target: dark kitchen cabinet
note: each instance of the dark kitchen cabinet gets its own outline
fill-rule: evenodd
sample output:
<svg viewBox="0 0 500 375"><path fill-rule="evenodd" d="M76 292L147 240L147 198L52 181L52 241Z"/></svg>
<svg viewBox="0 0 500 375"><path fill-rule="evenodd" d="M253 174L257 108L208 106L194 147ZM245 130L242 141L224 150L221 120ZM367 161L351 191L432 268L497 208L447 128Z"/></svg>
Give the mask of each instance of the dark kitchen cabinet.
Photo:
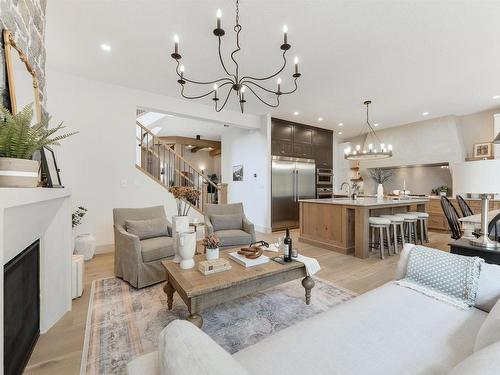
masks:
<svg viewBox="0 0 500 375"><path fill-rule="evenodd" d="M283 122L277 122L273 120L272 124L272 128L271 135L272 140L279 140L284 141L293 142L293 130L294 126L291 124Z"/></svg>
<svg viewBox="0 0 500 375"><path fill-rule="evenodd" d="M293 144L294 143L285 141L277 140L272 140L271 145L271 151L272 155L287 156L293 156Z"/></svg>
<svg viewBox="0 0 500 375"><path fill-rule="evenodd" d="M304 158L315 159L317 168L332 168L333 158L332 131L309 126L278 119L272 119L271 138L271 151L272 155L286 156Z"/></svg>
<svg viewBox="0 0 500 375"><path fill-rule="evenodd" d="M304 158L313 158L313 148L311 144L307 144L295 143L294 141L293 146L293 156Z"/></svg>
<svg viewBox="0 0 500 375"><path fill-rule="evenodd" d="M332 146L328 147L314 147L314 154L313 156L316 161L316 167L318 168L322 168L333 169L333 159Z"/></svg>
<svg viewBox="0 0 500 375"><path fill-rule="evenodd" d="M333 135L331 131L328 131L319 129L315 129L314 134L314 140L313 142L315 146L327 147L332 148L333 138L332 140L332 135Z"/></svg>
<svg viewBox="0 0 500 375"><path fill-rule="evenodd" d="M313 143L313 129L298 126L294 126L293 137L293 142L296 143L302 143L310 145Z"/></svg>

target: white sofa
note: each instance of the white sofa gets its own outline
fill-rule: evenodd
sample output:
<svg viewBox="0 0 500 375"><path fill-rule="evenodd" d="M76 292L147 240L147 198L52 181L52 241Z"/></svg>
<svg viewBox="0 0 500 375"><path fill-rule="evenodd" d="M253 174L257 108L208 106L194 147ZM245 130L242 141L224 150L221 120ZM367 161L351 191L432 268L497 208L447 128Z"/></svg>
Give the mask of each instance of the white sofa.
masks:
<svg viewBox="0 0 500 375"><path fill-rule="evenodd" d="M174 321L161 332L158 351L138 358L128 364L128 375L287 375L291 374L334 375L382 374L387 375L420 374L487 375L500 374L500 341L474 353L477 335L490 310L500 296L500 266L486 265L481 271L478 295L475 305L487 311L474 308L463 310L391 282L316 316L296 324L236 353L232 357L202 331L186 321ZM404 250L400 258L396 278L405 277L408 249ZM500 323L500 301L496 310Z"/></svg>

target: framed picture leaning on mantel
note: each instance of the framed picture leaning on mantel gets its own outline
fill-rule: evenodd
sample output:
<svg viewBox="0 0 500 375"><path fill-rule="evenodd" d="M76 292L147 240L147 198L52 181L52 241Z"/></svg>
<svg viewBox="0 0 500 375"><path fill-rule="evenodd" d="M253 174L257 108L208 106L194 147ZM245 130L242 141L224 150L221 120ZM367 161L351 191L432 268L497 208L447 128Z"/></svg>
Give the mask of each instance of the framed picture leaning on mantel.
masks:
<svg viewBox="0 0 500 375"><path fill-rule="evenodd" d="M485 143L475 143L473 146L473 158L477 160L484 159L489 159L493 158L493 152L492 143L488 142L483 142Z"/></svg>
<svg viewBox="0 0 500 375"><path fill-rule="evenodd" d="M57 166L55 155L53 150L47 147L43 147L41 151L42 171L42 176L45 176L47 185L47 187L54 188L62 188L63 186L60 179L59 170Z"/></svg>

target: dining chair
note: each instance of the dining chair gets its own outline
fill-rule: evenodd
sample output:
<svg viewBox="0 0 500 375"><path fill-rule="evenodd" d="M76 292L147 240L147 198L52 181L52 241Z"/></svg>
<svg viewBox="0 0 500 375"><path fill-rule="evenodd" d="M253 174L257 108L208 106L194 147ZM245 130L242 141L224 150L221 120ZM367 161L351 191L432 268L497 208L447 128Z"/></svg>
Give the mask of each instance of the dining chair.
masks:
<svg viewBox="0 0 500 375"><path fill-rule="evenodd" d="M499 213L489 222L488 227L488 231L490 238L493 237L494 241L499 241L500 227L500 213Z"/></svg>
<svg viewBox="0 0 500 375"><path fill-rule="evenodd" d="M451 203L447 197L442 196L440 200L441 206L445 215L450 229L452 234L451 238L456 240L461 238L463 233L461 227L459 220L459 216L455 208Z"/></svg>
<svg viewBox="0 0 500 375"><path fill-rule="evenodd" d="M456 195L456 199L463 215L463 217L465 217L474 215L474 213L470 207L461 195Z"/></svg>

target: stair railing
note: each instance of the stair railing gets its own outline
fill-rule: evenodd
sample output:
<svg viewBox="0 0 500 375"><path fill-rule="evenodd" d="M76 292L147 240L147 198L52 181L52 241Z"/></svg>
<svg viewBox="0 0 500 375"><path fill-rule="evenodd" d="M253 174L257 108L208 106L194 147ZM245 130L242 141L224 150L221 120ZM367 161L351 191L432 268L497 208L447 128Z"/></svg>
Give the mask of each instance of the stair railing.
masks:
<svg viewBox="0 0 500 375"><path fill-rule="evenodd" d="M167 189L173 186L187 186L193 188L200 192L200 197L197 201L188 202L201 213L205 204L218 204L227 203L227 189L225 184L216 184L175 151L172 147L164 143L153 133L146 127L136 121L136 167Z"/></svg>

